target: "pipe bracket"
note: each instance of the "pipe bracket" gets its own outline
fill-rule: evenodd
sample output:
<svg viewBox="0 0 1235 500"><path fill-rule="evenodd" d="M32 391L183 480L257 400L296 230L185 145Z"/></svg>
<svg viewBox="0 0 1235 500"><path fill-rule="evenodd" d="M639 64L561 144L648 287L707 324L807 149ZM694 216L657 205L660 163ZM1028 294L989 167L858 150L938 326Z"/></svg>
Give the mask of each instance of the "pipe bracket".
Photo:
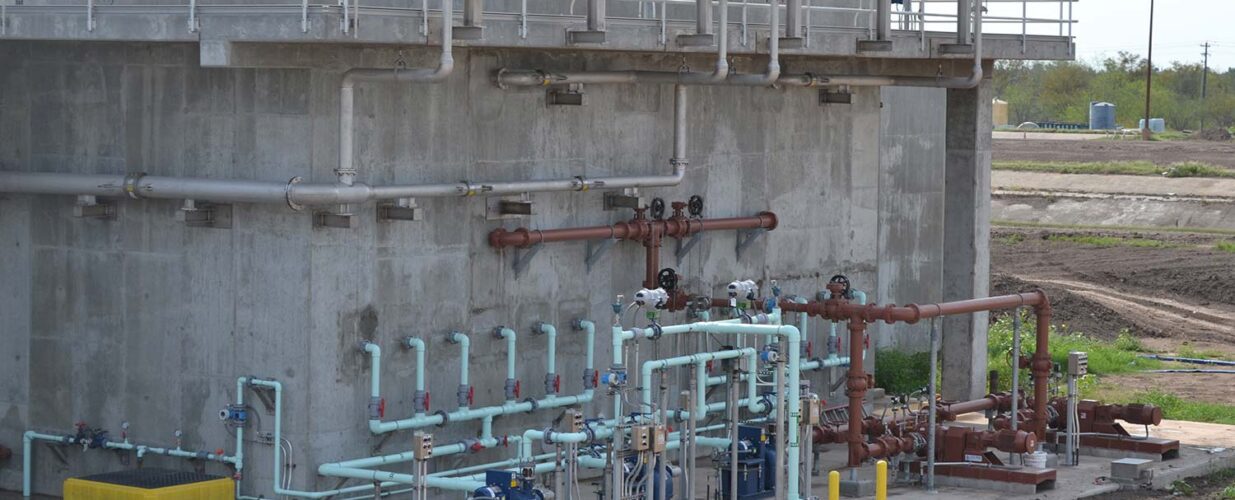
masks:
<svg viewBox="0 0 1235 500"><path fill-rule="evenodd" d="M738 230L737 241L735 249L737 258L740 259L744 250L760 236L769 230L765 228L753 228L755 229Z"/></svg>
<svg viewBox="0 0 1235 500"><path fill-rule="evenodd" d="M606 239L602 240L588 240L586 243L585 254L585 263L586 271L590 273L594 265L617 240L613 239Z"/></svg>
<svg viewBox="0 0 1235 500"><path fill-rule="evenodd" d="M516 279L522 275L531 261L544 245L539 243L524 249L517 248L513 250L514 254L512 265Z"/></svg>

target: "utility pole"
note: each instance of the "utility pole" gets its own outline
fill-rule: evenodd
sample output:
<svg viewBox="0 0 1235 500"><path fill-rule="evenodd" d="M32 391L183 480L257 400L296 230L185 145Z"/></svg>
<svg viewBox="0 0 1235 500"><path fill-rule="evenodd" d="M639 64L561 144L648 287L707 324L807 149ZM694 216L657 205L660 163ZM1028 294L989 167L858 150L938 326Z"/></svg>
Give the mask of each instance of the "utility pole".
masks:
<svg viewBox="0 0 1235 500"><path fill-rule="evenodd" d="M1153 67L1152 62L1153 36L1154 0L1150 0L1150 11L1148 51L1146 78L1146 96L1144 118L1144 125L1142 129L1142 139L1148 141L1152 139L1152 133L1150 129L1152 76Z"/></svg>
<svg viewBox="0 0 1235 500"><path fill-rule="evenodd" d="M1208 66L1209 50L1211 46L1210 42L1205 42L1202 46L1204 50L1203 56L1204 58L1201 91L1201 106L1200 129L1204 130L1205 111L1206 113L1205 103L1207 92L1207 84Z"/></svg>

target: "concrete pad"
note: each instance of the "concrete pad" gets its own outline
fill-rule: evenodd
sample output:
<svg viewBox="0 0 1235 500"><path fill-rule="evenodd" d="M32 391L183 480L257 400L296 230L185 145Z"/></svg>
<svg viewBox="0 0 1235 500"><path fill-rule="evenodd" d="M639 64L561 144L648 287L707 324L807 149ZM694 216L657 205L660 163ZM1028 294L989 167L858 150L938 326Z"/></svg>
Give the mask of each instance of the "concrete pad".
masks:
<svg viewBox="0 0 1235 500"><path fill-rule="evenodd" d="M840 492L841 496L849 498L862 497L867 497L875 494L875 481L868 479L859 479L857 480L842 480L840 483Z"/></svg>

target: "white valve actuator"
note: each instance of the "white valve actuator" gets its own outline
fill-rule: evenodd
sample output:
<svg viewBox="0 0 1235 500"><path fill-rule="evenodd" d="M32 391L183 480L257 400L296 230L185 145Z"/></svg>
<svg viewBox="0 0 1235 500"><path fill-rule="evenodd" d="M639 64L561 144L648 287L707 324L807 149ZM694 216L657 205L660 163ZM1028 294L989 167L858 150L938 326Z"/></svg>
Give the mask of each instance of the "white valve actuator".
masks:
<svg viewBox="0 0 1235 500"><path fill-rule="evenodd" d="M727 288L730 297L746 299L754 298L758 290L758 285L752 280L741 280L730 282Z"/></svg>
<svg viewBox="0 0 1235 500"><path fill-rule="evenodd" d="M655 289L642 289L635 293L634 298L634 302L640 306L648 306L656 308L660 308L667 304L670 295L662 288Z"/></svg>

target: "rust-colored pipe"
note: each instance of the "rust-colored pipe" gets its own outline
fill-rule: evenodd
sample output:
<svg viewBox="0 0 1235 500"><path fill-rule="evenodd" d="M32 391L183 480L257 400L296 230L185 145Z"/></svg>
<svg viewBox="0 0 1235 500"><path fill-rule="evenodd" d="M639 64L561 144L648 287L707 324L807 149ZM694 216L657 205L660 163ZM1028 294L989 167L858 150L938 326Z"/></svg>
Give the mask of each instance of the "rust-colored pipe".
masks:
<svg viewBox="0 0 1235 500"><path fill-rule="evenodd" d="M861 407L868 385L863 365L862 354L866 324L877 321L914 323L934 317L1030 306L1034 308L1037 323L1036 340L1036 351L1031 361L1030 366L1034 381L1035 398L1034 402L1035 418L1029 425L1040 442L1045 439L1046 423L1043 417L1046 413L1048 382L1051 366L1048 343L1051 314L1049 300L1042 290L1025 293L923 305L912 304L906 306L853 304L844 298L844 284L828 283L831 299L801 304L783 300L780 305L784 312L802 312L834 321L848 321L850 336L850 364L847 377L847 387L849 391L849 418L851 422L861 420ZM870 454L860 427L848 428L849 466L856 467Z"/></svg>
<svg viewBox="0 0 1235 500"><path fill-rule="evenodd" d="M496 248L514 247L525 248L541 243L606 239L633 240L642 240L657 231L662 237L681 238L705 231L765 228L769 230L775 229L778 223L776 215L771 212L761 212L757 215L752 217L705 219L674 218L663 220L635 219L606 226L537 230L522 228L509 231L502 228L494 229L489 236L490 245Z"/></svg>

